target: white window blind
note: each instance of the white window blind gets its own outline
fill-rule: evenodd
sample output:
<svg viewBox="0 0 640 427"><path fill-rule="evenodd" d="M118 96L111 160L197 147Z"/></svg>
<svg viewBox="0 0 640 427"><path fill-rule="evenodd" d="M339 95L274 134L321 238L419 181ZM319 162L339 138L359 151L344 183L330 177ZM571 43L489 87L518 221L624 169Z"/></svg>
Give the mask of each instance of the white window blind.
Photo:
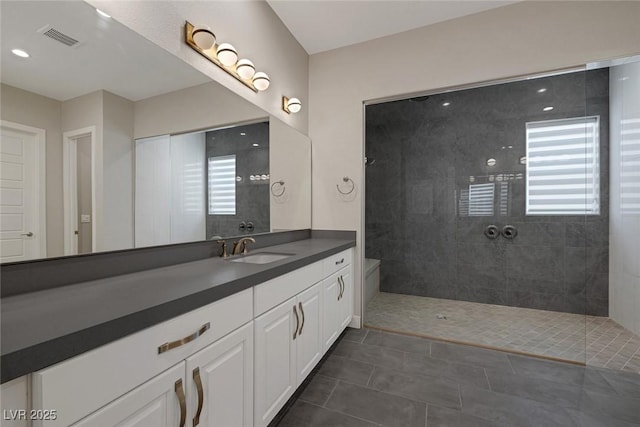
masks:
<svg viewBox="0 0 640 427"><path fill-rule="evenodd" d="M469 216L494 216L494 211L495 183L487 183L485 184L473 184L469 185Z"/></svg>
<svg viewBox="0 0 640 427"><path fill-rule="evenodd" d="M599 117L594 116L526 123L526 154L527 158L526 179L526 215L580 215L585 214L596 215L600 212L599 163Z"/></svg>
<svg viewBox="0 0 640 427"><path fill-rule="evenodd" d="M236 155L213 157L208 158L208 192L209 200L208 213L211 215L236 215Z"/></svg>
<svg viewBox="0 0 640 427"><path fill-rule="evenodd" d="M620 189L621 207L623 214L632 215L640 214L640 119L623 119L620 124L621 130L620 163Z"/></svg>

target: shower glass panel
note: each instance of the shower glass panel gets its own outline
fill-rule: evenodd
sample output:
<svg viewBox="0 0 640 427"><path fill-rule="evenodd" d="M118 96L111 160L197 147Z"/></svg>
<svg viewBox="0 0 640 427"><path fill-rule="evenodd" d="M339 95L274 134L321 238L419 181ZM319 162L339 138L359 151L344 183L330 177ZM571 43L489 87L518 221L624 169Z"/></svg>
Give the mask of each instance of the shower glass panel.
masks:
<svg viewBox="0 0 640 427"><path fill-rule="evenodd" d="M586 331L589 323L608 315L608 202L609 69L599 69L522 80L366 106L366 153L365 258L380 259L380 291L365 306L365 325L553 358L586 362Z"/></svg>

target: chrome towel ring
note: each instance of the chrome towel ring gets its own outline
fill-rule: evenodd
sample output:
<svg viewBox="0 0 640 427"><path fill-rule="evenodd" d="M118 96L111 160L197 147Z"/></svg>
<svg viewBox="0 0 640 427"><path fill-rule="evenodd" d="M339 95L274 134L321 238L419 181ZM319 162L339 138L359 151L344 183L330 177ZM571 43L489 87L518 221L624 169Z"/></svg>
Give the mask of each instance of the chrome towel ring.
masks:
<svg viewBox="0 0 640 427"><path fill-rule="evenodd" d="M338 192L344 195L348 195L352 193L355 189L355 184L353 180L347 176L345 176L341 179L346 183L351 183L351 188L349 191L345 192L341 190L339 184L336 185Z"/></svg>
<svg viewBox="0 0 640 427"><path fill-rule="evenodd" d="M270 190L273 196L278 197L279 197L283 196L286 190L285 183L283 180L279 180L281 181L276 181L271 184L271 188ZM280 186L282 190L279 192L277 192L275 187L276 185Z"/></svg>

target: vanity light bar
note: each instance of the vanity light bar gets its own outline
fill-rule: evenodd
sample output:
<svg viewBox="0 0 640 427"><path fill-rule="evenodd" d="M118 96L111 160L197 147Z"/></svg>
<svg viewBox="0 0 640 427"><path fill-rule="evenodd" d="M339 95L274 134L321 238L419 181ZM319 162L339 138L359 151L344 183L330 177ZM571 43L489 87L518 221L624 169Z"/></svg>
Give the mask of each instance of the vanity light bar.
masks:
<svg viewBox="0 0 640 427"><path fill-rule="evenodd" d="M215 35L207 28L200 28L196 29L188 20L185 24L185 40L188 45L197 52L219 67L256 93L268 89L270 81L265 72L255 72L255 68L252 62L247 59L238 60L237 52L233 46L227 43L217 44L215 40ZM194 39L194 34L200 42L200 46Z"/></svg>

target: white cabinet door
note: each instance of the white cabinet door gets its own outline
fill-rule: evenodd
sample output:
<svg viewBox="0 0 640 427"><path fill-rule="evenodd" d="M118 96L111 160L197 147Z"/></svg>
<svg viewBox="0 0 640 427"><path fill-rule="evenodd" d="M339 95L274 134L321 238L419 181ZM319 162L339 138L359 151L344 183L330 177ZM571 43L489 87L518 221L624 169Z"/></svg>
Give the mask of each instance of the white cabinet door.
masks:
<svg viewBox="0 0 640 427"><path fill-rule="evenodd" d="M322 335L321 314L322 283L318 283L297 296L297 306L301 320L296 341L297 384L300 384L312 370L320 359L324 351Z"/></svg>
<svg viewBox="0 0 640 427"><path fill-rule="evenodd" d="M343 287L339 303L339 318L338 322L339 326L338 334L340 334L351 322L353 314L353 283L352 266L350 265L339 272L339 276L341 279Z"/></svg>
<svg viewBox="0 0 640 427"><path fill-rule="evenodd" d="M73 427L116 427L175 427L180 425L181 417L186 417L186 409L184 381L185 370L185 363L181 363L157 376L73 425Z"/></svg>
<svg viewBox="0 0 640 427"><path fill-rule="evenodd" d="M255 349L254 358L255 367L254 374L254 427L265 427L284 405L296 388L296 365L295 361L296 351L293 335L297 328L294 312L296 301L294 297L277 306L255 319L254 324Z"/></svg>
<svg viewBox="0 0 640 427"><path fill-rule="evenodd" d="M322 282L323 294L323 314L322 318L323 326L323 346L325 352L335 341L339 334L339 323L339 302L338 298L340 294L341 286L338 280L339 274L334 274Z"/></svg>
<svg viewBox="0 0 640 427"><path fill-rule="evenodd" d="M253 321L186 359L187 390L189 414L187 425L191 426L216 427L249 427L253 425Z"/></svg>

